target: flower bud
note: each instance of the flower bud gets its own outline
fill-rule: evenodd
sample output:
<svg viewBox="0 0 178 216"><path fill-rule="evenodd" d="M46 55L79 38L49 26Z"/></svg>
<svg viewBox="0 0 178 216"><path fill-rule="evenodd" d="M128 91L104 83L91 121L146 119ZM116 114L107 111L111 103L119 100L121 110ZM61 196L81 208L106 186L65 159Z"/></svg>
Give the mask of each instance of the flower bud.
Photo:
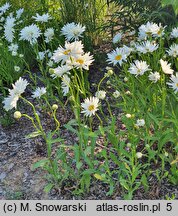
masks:
<svg viewBox="0 0 178 216"><path fill-rule="evenodd" d="M131 118L132 116L132 115L128 113L129 114L124 115L127 117L125 118Z"/></svg>
<svg viewBox="0 0 178 216"><path fill-rule="evenodd" d="M124 79L124 82L127 82L128 80L128 78L126 76Z"/></svg>
<svg viewBox="0 0 178 216"><path fill-rule="evenodd" d="M143 154L141 152L137 152L136 155L136 157L139 158L137 159L142 158Z"/></svg>
<svg viewBox="0 0 178 216"><path fill-rule="evenodd" d="M53 110L57 110L58 109L58 105L57 104L53 104L52 107Z"/></svg>
<svg viewBox="0 0 178 216"><path fill-rule="evenodd" d="M14 113L14 118L16 119L20 119L22 115L21 116L21 112L17 111L15 112Z"/></svg>

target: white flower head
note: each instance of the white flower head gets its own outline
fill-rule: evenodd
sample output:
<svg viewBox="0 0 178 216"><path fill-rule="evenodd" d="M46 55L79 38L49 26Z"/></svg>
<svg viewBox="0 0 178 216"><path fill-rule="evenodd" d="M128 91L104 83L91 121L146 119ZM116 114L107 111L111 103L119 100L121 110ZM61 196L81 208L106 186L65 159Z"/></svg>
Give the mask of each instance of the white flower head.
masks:
<svg viewBox="0 0 178 216"><path fill-rule="evenodd" d="M14 66L14 70L17 72L21 71L20 70L20 67L18 66Z"/></svg>
<svg viewBox="0 0 178 216"><path fill-rule="evenodd" d="M43 95L46 94L46 88L44 87L37 87L35 91L33 93L32 97L35 98L39 98Z"/></svg>
<svg viewBox="0 0 178 216"><path fill-rule="evenodd" d="M89 66L91 65L94 60L92 54L91 56L89 51L88 53L82 54L84 55L79 55L75 58L71 59L72 60L71 63L72 65L76 67L77 68L81 68L82 70L82 68L86 70L89 70ZM67 64L68 62L70 65L70 59L69 62L67 60Z"/></svg>
<svg viewBox="0 0 178 216"><path fill-rule="evenodd" d="M29 41L32 46L34 44L37 43L37 39L39 38L41 34L40 30L38 26L34 24L32 24L32 25L24 27L20 32L20 40L25 40Z"/></svg>
<svg viewBox="0 0 178 216"><path fill-rule="evenodd" d="M175 76L173 75L171 75L171 79L170 77L171 82L167 82L167 83L174 91L176 94L178 91L178 71Z"/></svg>
<svg viewBox="0 0 178 216"><path fill-rule="evenodd" d="M178 57L178 44L172 44L167 52L169 56L171 56L175 58Z"/></svg>
<svg viewBox="0 0 178 216"><path fill-rule="evenodd" d="M141 152L137 152L136 155L136 156L138 159L142 158L143 154Z"/></svg>
<svg viewBox="0 0 178 216"><path fill-rule="evenodd" d="M135 125L138 127L143 127L145 124L145 120L143 119L138 119Z"/></svg>
<svg viewBox="0 0 178 216"><path fill-rule="evenodd" d="M15 32L14 28L16 19L13 17L8 16L5 23L4 30L5 37L8 42L12 43L12 42L14 38L14 32Z"/></svg>
<svg viewBox="0 0 178 216"><path fill-rule="evenodd" d="M158 49L158 45L153 43L149 41L144 41L146 42L142 42L141 44L136 45L137 52L138 51L141 53L145 53L143 54L147 53L151 53Z"/></svg>
<svg viewBox="0 0 178 216"><path fill-rule="evenodd" d="M44 34L45 38L45 42L48 43L53 39L54 33L54 29L53 28L50 28L46 29L46 30Z"/></svg>
<svg viewBox="0 0 178 216"><path fill-rule="evenodd" d="M173 74L174 70L172 69L171 68L171 64L169 63L168 65L168 62L161 59L160 58L160 62L162 69L162 71L166 74Z"/></svg>
<svg viewBox="0 0 178 216"><path fill-rule="evenodd" d="M117 98L121 95L119 91L117 89L113 94L114 98Z"/></svg>
<svg viewBox="0 0 178 216"><path fill-rule="evenodd" d="M174 27L176 28L173 28L170 36L172 37L170 38L178 38L178 27Z"/></svg>
<svg viewBox="0 0 178 216"><path fill-rule="evenodd" d="M82 110L81 113L84 113L85 116L89 116L89 117L93 115L95 115L95 113L98 109L99 103L99 99L96 97L89 97L91 98L86 98L83 103L81 103Z"/></svg>
<svg viewBox="0 0 178 216"><path fill-rule="evenodd" d="M16 11L16 19L19 19L24 11L24 8L20 8L20 9Z"/></svg>
<svg viewBox="0 0 178 216"><path fill-rule="evenodd" d="M121 33L117 33L113 38L113 42L114 44L120 42L122 38L122 34Z"/></svg>
<svg viewBox="0 0 178 216"><path fill-rule="evenodd" d="M1 15L5 13L10 7L11 5L8 3L6 3L0 7L0 13Z"/></svg>
<svg viewBox="0 0 178 216"><path fill-rule="evenodd" d="M127 57L127 56L124 49L122 48L117 48L111 52L107 54L108 58L107 60L109 63L110 64L116 65L117 63L121 66L124 60L125 62Z"/></svg>
<svg viewBox="0 0 178 216"><path fill-rule="evenodd" d="M54 78L61 77L65 74L66 74L70 73L68 72L73 68L67 65L63 65L61 66L56 67L58 68L53 69L53 73L50 75Z"/></svg>
<svg viewBox="0 0 178 216"><path fill-rule="evenodd" d="M148 77L149 77L149 80L154 82L155 84L159 79L160 81L160 77L161 77L159 73L157 72L153 72L155 73L151 72Z"/></svg>
<svg viewBox="0 0 178 216"><path fill-rule="evenodd" d="M83 43L82 45L81 41L74 41L76 42L68 43L70 42L65 42L65 44L64 48L61 46L59 46L59 47L54 53L52 57L52 59L53 59L55 63L57 63L62 62L60 63L65 64L67 60L74 59L72 58L77 58L77 57L82 55L84 53L83 48Z"/></svg>
<svg viewBox="0 0 178 216"><path fill-rule="evenodd" d="M37 12L35 17L34 15L32 18L35 19L36 22L38 22L44 23L49 22L47 21L53 18L47 13L42 15L39 15Z"/></svg>
<svg viewBox="0 0 178 216"><path fill-rule="evenodd" d="M81 25L82 24L75 24L73 21L72 23L68 23L64 26L63 27L61 30L61 34L64 35L67 41L78 40L79 40L80 37L82 37L82 33L84 32L86 27Z"/></svg>
<svg viewBox="0 0 178 216"><path fill-rule="evenodd" d="M100 90L101 91L97 91L95 95L98 99L102 99L103 100L106 96L106 91Z"/></svg>
<svg viewBox="0 0 178 216"><path fill-rule="evenodd" d="M62 84L61 82L62 87L61 85L63 94L65 96L68 94L70 86L70 79L68 75L66 74L64 74L62 78Z"/></svg>
<svg viewBox="0 0 178 216"><path fill-rule="evenodd" d="M18 45L18 44L11 43L8 47L8 50L12 52L15 51L13 52L17 52L19 46Z"/></svg>
<svg viewBox="0 0 178 216"><path fill-rule="evenodd" d="M137 75L135 76L142 75L145 73L145 72L150 70L149 67L149 65L147 65L146 61L143 61L135 60L134 63L131 64L129 69L128 71L132 74Z"/></svg>

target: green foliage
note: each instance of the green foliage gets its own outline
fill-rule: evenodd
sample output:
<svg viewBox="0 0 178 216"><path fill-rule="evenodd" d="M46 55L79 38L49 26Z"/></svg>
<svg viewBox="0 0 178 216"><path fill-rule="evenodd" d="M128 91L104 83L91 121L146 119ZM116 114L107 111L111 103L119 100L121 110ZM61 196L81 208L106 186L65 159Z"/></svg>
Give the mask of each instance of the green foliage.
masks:
<svg viewBox="0 0 178 216"><path fill-rule="evenodd" d="M163 6L168 5L172 5L176 14L178 14L178 1L176 0L161 0L161 2Z"/></svg>

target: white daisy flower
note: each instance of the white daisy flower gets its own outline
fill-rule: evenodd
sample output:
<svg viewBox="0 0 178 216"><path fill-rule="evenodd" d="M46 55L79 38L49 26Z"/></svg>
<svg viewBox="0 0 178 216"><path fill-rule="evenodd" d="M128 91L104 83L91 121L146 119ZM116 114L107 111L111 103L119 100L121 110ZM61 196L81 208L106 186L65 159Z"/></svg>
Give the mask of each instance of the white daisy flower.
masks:
<svg viewBox="0 0 178 216"><path fill-rule="evenodd" d="M138 159L142 158L143 154L141 152L137 152L136 155L136 156Z"/></svg>
<svg viewBox="0 0 178 216"><path fill-rule="evenodd" d="M120 42L122 38L122 34L121 33L117 33L113 38L113 42L114 44Z"/></svg>
<svg viewBox="0 0 178 216"><path fill-rule="evenodd" d="M37 16L32 16L33 20L34 18L36 22L40 22L42 23L49 22L47 21L53 18L47 13L42 15L39 15L37 12L36 15Z"/></svg>
<svg viewBox="0 0 178 216"><path fill-rule="evenodd" d="M41 87L37 87L35 91L33 93L32 97L35 98L39 98L43 95L46 94L46 88L44 87L39 88Z"/></svg>
<svg viewBox="0 0 178 216"><path fill-rule="evenodd" d="M111 52L107 54L108 58L107 60L109 63L110 64L116 65L118 62L120 66L122 65L123 61L126 61L127 56L123 48L117 48Z"/></svg>
<svg viewBox="0 0 178 216"><path fill-rule="evenodd" d="M24 93L25 90L28 84L27 80L23 79L20 76L19 80L16 81L15 84L12 84L13 88L14 89L9 89L9 96L5 98L3 102L4 104L4 109L7 111L13 108L16 108L17 104L17 102L21 94Z"/></svg>
<svg viewBox="0 0 178 216"><path fill-rule="evenodd" d="M40 30L38 26L34 24L32 24L32 25L24 27L20 32L20 40L25 40L29 41L31 45L35 44L36 43L38 38L39 38L41 34Z"/></svg>
<svg viewBox="0 0 178 216"><path fill-rule="evenodd" d="M10 17L7 17L4 28L4 32L6 40L11 43L12 43L12 42L14 38L14 32L15 32L14 28L16 19L12 17L8 16Z"/></svg>
<svg viewBox="0 0 178 216"><path fill-rule="evenodd" d="M153 43L149 41L144 41L146 42L142 42L141 44L136 45L136 47L137 51L146 54L144 53L149 53L153 52L158 49L159 46L158 45Z"/></svg>
<svg viewBox="0 0 178 216"><path fill-rule="evenodd" d="M133 48L129 47L125 45L124 44L122 48L124 50L122 51L126 54L127 58L131 53L132 51L133 53Z"/></svg>
<svg viewBox="0 0 178 216"><path fill-rule="evenodd" d="M77 57L78 58L73 58L71 62L76 68L82 68L86 70L89 70L89 66L91 65L94 60L92 54L91 56L89 51L88 53L86 53Z"/></svg>
<svg viewBox="0 0 178 216"><path fill-rule="evenodd" d="M40 61L44 60L46 53L46 51L42 51L44 52L38 52L37 60L41 60Z"/></svg>
<svg viewBox="0 0 178 216"><path fill-rule="evenodd" d="M119 91L117 90L113 93L113 97L116 98L117 98L121 95Z"/></svg>
<svg viewBox="0 0 178 216"><path fill-rule="evenodd" d="M172 37L170 38L178 38L178 27L174 27L176 28L173 28L170 36Z"/></svg>
<svg viewBox="0 0 178 216"><path fill-rule="evenodd" d="M64 74L62 78L62 83L61 84L63 95L66 96L68 94L70 86L70 79L67 74Z"/></svg>
<svg viewBox="0 0 178 216"><path fill-rule="evenodd" d="M174 70L172 69L171 68L171 64L169 63L168 65L168 62L161 59L160 58L160 62L162 69L162 71L166 74L173 74Z"/></svg>
<svg viewBox="0 0 178 216"><path fill-rule="evenodd" d="M82 110L81 113L84 113L85 116L89 116L89 117L93 115L95 115L95 113L98 109L99 103L99 99L96 97L89 97L91 98L86 98L84 101L84 103L81 103Z"/></svg>
<svg viewBox="0 0 178 216"><path fill-rule="evenodd" d="M159 79L160 81L160 77L161 77L159 73L157 72L151 73L153 72L151 72L148 77L149 77L149 80L154 82L155 84Z"/></svg>
<svg viewBox="0 0 178 216"><path fill-rule="evenodd" d="M97 91L95 95L98 99L102 99L103 100L106 96L106 92L102 90L98 91Z"/></svg>
<svg viewBox="0 0 178 216"><path fill-rule="evenodd" d="M16 11L16 19L19 19L24 11L24 8L20 8L20 9Z"/></svg>
<svg viewBox="0 0 178 216"><path fill-rule="evenodd" d="M61 34L64 35L67 41L75 40L79 40L80 37L82 37L82 33L84 32L86 27L79 24L75 24L74 22L70 23L67 23L61 30Z"/></svg>
<svg viewBox="0 0 178 216"><path fill-rule="evenodd" d="M0 13L1 15L5 13L10 7L11 5L8 3L6 3L0 7Z"/></svg>
<svg viewBox="0 0 178 216"><path fill-rule="evenodd" d="M134 63L131 64L129 69L128 71L132 74L137 75L135 76L142 75L145 73L145 72L150 70L149 67L149 65L147 65L146 61L143 61L135 60Z"/></svg>
<svg viewBox="0 0 178 216"><path fill-rule="evenodd" d="M17 51L12 51L11 55L12 53L12 56L17 56L18 52L17 54Z"/></svg>
<svg viewBox="0 0 178 216"><path fill-rule="evenodd" d="M50 75L54 78L61 77L66 73L70 73L68 72L73 68L67 65L63 65L61 66L56 67L58 68L53 69L53 74Z"/></svg>
<svg viewBox="0 0 178 216"><path fill-rule="evenodd" d="M174 91L176 94L178 91L178 71L175 76L172 74L170 79L171 79L172 82L167 82L167 83Z"/></svg>
<svg viewBox="0 0 178 216"><path fill-rule="evenodd" d="M11 43L8 47L8 50L12 52L15 51L13 52L17 52L19 46L18 45L18 44Z"/></svg>
<svg viewBox="0 0 178 216"><path fill-rule="evenodd" d="M53 61L57 63L62 62L60 63L65 64L67 60L70 60L72 58L76 58L84 53L83 48L83 43L82 45L81 41L74 41L76 42L68 43L70 42L65 42L65 44L64 48L61 46L59 46L59 47L54 53L52 57Z"/></svg>
<svg viewBox="0 0 178 216"><path fill-rule="evenodd" d="M54 33L54 29L53 28L50 28L46 29L46 30L44 34L45 38L45 42L48 43L53 39Z"/></svg>
<svg viewBox="0 0 178 216"><path fill-rule="evenodd" d="M171 45L168 51L167 50L168 55L174 57L175 59L178 55L178 44L174 44L172 45Z"/></svg>
<svg viewBox="0 0 178 216"><path fill-rule="evenodd" d="M145 124L145 120L143 119L138 119L135 125L138 127L143 127Z"/></svg>

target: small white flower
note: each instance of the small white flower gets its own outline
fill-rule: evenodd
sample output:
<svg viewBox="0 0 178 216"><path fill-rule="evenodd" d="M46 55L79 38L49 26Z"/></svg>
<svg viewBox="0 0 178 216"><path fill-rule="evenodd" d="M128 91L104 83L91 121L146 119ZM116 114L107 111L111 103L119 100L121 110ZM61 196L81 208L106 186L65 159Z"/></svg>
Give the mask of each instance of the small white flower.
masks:
<svg viewBox="0 0 178 216"><path fill-rule="evenodd" d="M126 77L124 77L124 82L128 82L128 78Z"/></svg>
<svg viewBox="0 0 178 216"><path fill-rule="evenodd" d="M137 152L136 155L136 156L138 159L142 158L143 154L141 152Z"/></svg>
<svg viewBox="0 0 178 216"><path fill-rule="evenodd" d="M82 68L86 70L89 70L89 66L91 65L94 60L92 54L91 56L89 51L88 53L82 54L84 55L77 56L77 58L73 58L73 60L71 57L71 61L69 59L69 63L67 60L67 64L71 65L70 64L70 62L72 63L71 64L77 68Z"/></svg>
<svg viewBox="0 0 178 216"><path fill-rule="evenodd" d="M44 52L38 52L37 60L41 60L40 61L44 60L46 53L46 51L42 51Z"/></svg>
<svg viewBox="0 0 178 216"><path fill-rule="evenodd" d="M114 98L117 98L121 95L119 91L117 89L113 94Z"/></svg>
<svg viewBox="0 0 178 216"><path fill-rule="evenodd" d="M20 9L16 11L16 18L19 19L24 11L23 7L22 9L21 7Z"/></svg>
<svg viewBox="0 0 178 216"><path fill-rule="evenodd" d="M21 71L20 70L20 67L18 66L14 66L14 70L17 72Z"/></svg>
<svg viewBox="0 0 178 216"><path fill-rule="evenodd" d="M14 113L14 118L16 119L20 119L22 115L21 112L17 111L15 112Z"/></svg>
<svg viewBox="0 0 178 216"><path fill-rule="evenodd" d="M62 84L61 82L62 87L61 85L63 94L65 96L68 94L70 86L70 79L67 74L64 74L62 78Z"/></svg>
<svg viewBox="0 0 178 216"><path fill-rule="evenodd" d="M161 77L159 73L157 72L151 73L153 72L151 72L148 77L149 77L149 80L154 82L155 84L159 79L160 81L160 77Z"/></svg>
<svg viewBox="0 0 178 216"><path fill-rule="evenodd" d="M64 35L67 41L75 40L79 40L80 37L82 37L82 33L84 32L86 27L79 24L75 24L74 22L70 23L67 23L61 30L61 34Z"/></svg>
<svg viewBox="0 0 178 216"><path fill-rule="evenodd" d="M122 38L122 34L120 33L116 34L113 38L113 42L114 44L120 42Z"/></svg>
<svg viewBox="0 0 178 216"><path fill-rule="evenodd" d="M12 43L12 42L14 38L14 34L15 30L14 31L15 21L16 21L15 18L8 16L10 17L7 17L4 28L4 32L6 40L11 43Z"/></svg>
<svg viewBox="0 0 178 216"><path fill-rule="evenodd" d="M12 51L17 52L18 48L18 44L16 44L12 43L12 44L8 46L8 50L12 52Z"/></svg>
<svg viewBox="0 0 178 216"><path fill-rule="evenodd" d="M171 82L167 82L167 83L174 91L176 94L178 91L178 71L175 76L173 75L172 74L170 80L171 78Z"/></svg>
<svg viewBox="0 0 178 216"><path fill-rule="evenodd" d="M50 75L54 78L61 77L65 74L69 73L69 71L73 68L67 65L63 65L61 66L56 67L58 68L53 69L53 73Z"/></svg>
<svg viewBox="0 0 178 216"><path fill-rule="evenodd" d="M32 25L24 27L20 32L20 40L25 40L29 41L31 45L35 44L36 43L38 38L39 38L41 34L40 30L38 26L34 24L32 24Z"/></svg>
<svg viewBox="0 0 178 216"><path fill-rule="evenodd" d="M32 97L35 98L39 98L43 95L46 94L46 88L44 87L39 88L41 87L37 87L35 91L33 93Z"/></svg>
<svg viewBox="0 0 178 216"><path fill-rule="evenodd" d="M85 116L90 116L95 115L95 113L98 109L99 103L99 99L96 97L89 97L91 98L87 98L83 101L85 102L81 104L81 106L83 110L81 112L82 114L83 112Z"/></svg>
<svg viewBox="0 0 178 216"><path fill-rule="evenodd" d="M95 96L99 99L104 99L106 96L106 92L102 90L101 90L97 92L96 92Z"/></svg>
<svg viewBox="0 0 178 216"><path fill-rule="evenodd" d="M173 74L174 70L172 69L171 68L171 64L169 63L168 65L168 62L161 59L160 58L160 62L162 69L162 71L166 74Z"/></svg>
<svg viewBox="0 0 178 216"><path fill-rule="evenodd" d="M135 60L134 63L131 64L129 69L128 71L132 74L137 75L135 76L142 75L145 73L145 72L150 70L149 67L149 65L147 65L146 61L143 61Z"/></svg>
<svg viewBox="0 0 178 216"><path fill-rule="evenodd" d="M54 29L53 28L50 28L46 29L46 30L44 34L45 38L45 42L48 43L53 39L54 33Z"/></svg>
<svg viewBox="0 0 178 216"><path fill-rule="evenodd" d="M138 51L141 53L145 53L143 54L147 53L151 53L158 49L158 45L153 43L149 41L145 41L145 42L140 43L142 44L136 45L137 52Z"/></svg>
<svg viewBox="0 0 178 216"><path fill-rule="evenodd" d="M19 57L22 58L25 56L23 54L19 54Z"/></svg>
<svg viewBox="0 0 178 216"><path fill-rule="evenodd" d="M124 49L122 48L117 48L111 52L107 54L108 58L107 60L109 63L110 64L116 65L118 62L120 66L122 65L123 61L126 61L127 56Z"/></svg>
<svg viewBox="0 0 178 216"><path fill-rule="evenodd" d="M36 16L31 17L34 18L36 22L40 22L42 23L49 22L47 21L53 18L47 13L47 14L40 15L37 13L36 12Z"/></svg>
<svg viewBox="0 0 178 216"><path fill-rule="evenodd" d="M17 56L18 53L16 51L12 51L11 55L12 53L12 56Z"/></svg>
<svg viewBox="0 0 178 216"><path fill-rule="evenodd" d="M168 55L174 57L174 58L178 57L178 44L174 44L172 45L171 45L168 51L167 50Z"/></svg>
<svg viewBox="0 0 178 216"><path fill-rule="evenodd" d="M174 27L176 28L173 28L171 34L171 38L178 38L178 27Z"/></svg>
<svg viewBox="0 0 178 216"><path fill-rule="evenodd" d="M10 7L11 5L8 3L6 3L0 7L0 14L4 14Z"/></svg>
<svg viewBox="0 0 178 216"><path fill-rule="evenodd" d="M138 119L136 123L136 126L139 127L143 127L145 124L145 120L143 119Z"/></svg>
<svg viewBox="0 0 178 216"><path fill-rule="evenodd" d="M124 115L127 117L125 118L131 118L132 116L132 115L128 113L129 114Z"/></svg>
<svg viewBox="0 0 178 216"><path fill-rule="evenodd" d="M51 59L47 64L49 67L52 67L54 63Z"/></svg>

